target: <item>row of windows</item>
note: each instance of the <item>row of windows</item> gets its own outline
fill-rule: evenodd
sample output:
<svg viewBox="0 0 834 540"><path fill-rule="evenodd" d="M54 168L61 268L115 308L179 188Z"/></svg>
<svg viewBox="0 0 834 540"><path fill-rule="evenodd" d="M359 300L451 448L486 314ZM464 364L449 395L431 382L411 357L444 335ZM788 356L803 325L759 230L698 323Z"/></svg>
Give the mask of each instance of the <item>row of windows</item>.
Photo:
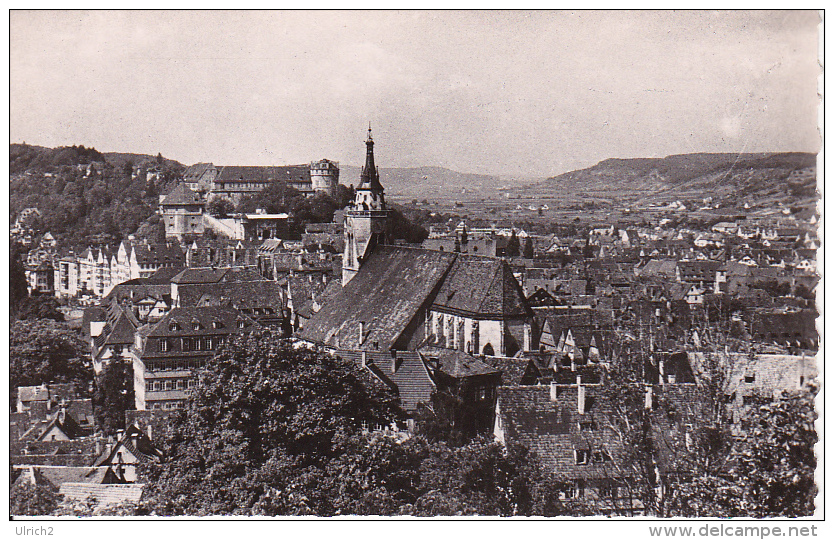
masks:
<svg viewBox="0 0 834 540"><path fill-rule="evenodd" d="M185 352L196 351L213 351L222 341L221 337L185 337L179 339L180 350ZM159 340L160 348L160 352L168 352L173 350L178 340L171 338Z"/></svg>
<svg viewBox="0 0 834 540"><path fill-rule="evenodd" d="M180 371L201 368L204 364L204 359L190 358L188 359L177 359L161 361L146 362L146 371L152 372L167 371Z"/></svg>
<svg viewBox="0 0 834 540"><path fill-rule="evenodd" d="M155 381L148 381L146 390L149 392L181 390L191 389L196 385L196 381L191 378L189 379L171 379Z"/></svg>
<svg viewBox="0 0 834 540"><path fill-rule="evenodd" d="M178 332L187 326L193 331L203 330L205 327L200 321L195 320L185 325L181 324L178 321L174 320L169 323L168 328L169 332ZM214 319L211 324L212 329L216 330L225 328L225 324L219 319ZM246 325L244 320L240 319L236 322L239 329L243 329Z"/></svg>
<svg viewBox="0 0 834 540"><path fill-rule="evenodd" d="M175 409L184 408L186 402L178 401L173 401L169 402L157 402L150 404L148 408L152 410L170 410Z"/></svg>

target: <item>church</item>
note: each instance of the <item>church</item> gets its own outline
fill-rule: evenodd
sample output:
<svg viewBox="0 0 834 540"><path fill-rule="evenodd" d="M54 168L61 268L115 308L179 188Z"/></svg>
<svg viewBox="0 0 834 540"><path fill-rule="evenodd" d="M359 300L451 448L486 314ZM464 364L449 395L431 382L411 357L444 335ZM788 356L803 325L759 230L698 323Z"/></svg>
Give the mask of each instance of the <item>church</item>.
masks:
<svg viewBox="0 0 834 540"><path fill-rule="evenodd" d="M356 352L397 354L409 352L436 355L443 351L456 351L473 356L512 357L522 350L535 350L533 313L507 262L499 258L390 245L386 237L387 207L374 156L374 142L369 128L366 143L366 157L354 202L345 210L342 289L325 303L304 326L296 337L337 353Z"/></svg>

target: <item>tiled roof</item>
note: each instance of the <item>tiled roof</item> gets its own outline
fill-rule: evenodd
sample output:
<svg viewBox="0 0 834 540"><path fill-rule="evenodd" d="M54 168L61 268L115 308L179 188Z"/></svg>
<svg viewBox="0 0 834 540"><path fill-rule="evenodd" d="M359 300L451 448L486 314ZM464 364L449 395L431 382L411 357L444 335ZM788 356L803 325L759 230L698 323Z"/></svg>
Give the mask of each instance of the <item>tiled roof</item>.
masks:
<svg viewBox="0 0 834 540"><path fill-rule="evenodd" d="M40 401L47 401L49 398L49 392L46 386L42 385L43 386L30 386L18 387L18 399L23 402Z"/></svg>
<svg viewBox="0 0 834 540"><path fill-rule="evenodd" d="M138 264L160 264L171 265L176 264L181 265L184 261L184 256L182 251L178 245L158 244L139 244L134 247Z"/></svg>
<svg viewBox="0 0 834 540"><path fill-rule="evenodd" d="M194 293L202 293L196 303L197 307L211 305L217 306L229 304L238 309L272 307L278 312L284 307L284 293L282 287L275 281L236 281L228 283L189 285L179 287L183 289L189 288ZM186 303L181 300L181 306Z"/></svg>
<svg viewBox="0 0 834 540"><path fill-rule="evenodd" d="M306 183L311 182L310 171L309 165L292 165L288 166L224 166L219 168L219 174L215 179L215 183L266 183L279 181L283 181L293 183Z"/></svg>
<svg viewBox="0 0 834 540"><path fill-rule="evenodd" d="M98 507L118 504L127 502L138 503L143 495L144 484L102 484L76 483L68 482L61 486L59 493L68 499L82 501L86 501L92 499L96 501Z"/></svg>
<svg viewBox="0 0 834 540"><path fill-rule="evenodd" d="M164 206L169 205L189 205L202 204L203 201L200 195L188 188L185 184L181 183L174 188L162 201L160 204Z"/></svg>
<svg viewBox="0 0 834 540"><path fill-rule="evenodd" d="M197 181L209 170L213 168L213 163L197 163L186 168L185 172L183 174L183 179L186 181L193 182Z"/></svg>
<svg viewBox="0 0 834 540"><path fill-rule="evenodd" d="M133 343L135 338L135 331L140 325L133 316L124 310L121 305L114 303L115 308L118 312L114 323L112 324L111 329L107 335L104 344L115 345L129 345Z"/></svg>
<svg viewBox="0 0 834 540"><path fill-rule="evenodd" d="M187 268L171 278L171 283L180 284L207 283L216 283L220 282L229 270L228 268L212 268L206 267L204 268Z"/></svg>
<svg viewBox="0 0 834 540"><path fill-rule="evenodd" d="M588 479L615 478L619 476L616 460L623 448L612 430L608 427L610 411L595 395L595 387L586 387L585 414L578 414L578 391L576 386L558 386L555 392L555 401L551 401L551 386L533 386L497 387L498 400L497 411L500 428L504 430L505 440L523 444L535 452L546 470L568 479ZM574 450L590 450L588 464L578 464ZM594 453L606 452L612 460L594 460Z"/></svg>
<svg viewBox="0 0 834 540"><path fill-rule="evenodd" d="M397 339L425 304L454 260L455 254L416 249L385 246L379 246L365 262L356 276L307 321L299 335L302 339L346 349L373 349L375 342L381 351L393 348ZM359 333L360 321L365 323L365 335L360 343Z"/></svg>
<svg viewBox="0 0 834 540"><path fill-rule="evenodd" d="M505 386L513 386L535 384L537 380L542 374L535 361L527 358L493 357L489 357L486 361L496 369L501 372L501 384Z"/></svg>
<svg viewBox="0 0 834 540"><path fill-rule="evenodd" d="M508 264L503 259L470 255L458 255L432 304L432 308L459 314L507 318L527 316L529 312L523 293L517 283Z"/></svg>
<svg viewBox="0 0 834 540"><path fill-rule="evenodd" d="M462 351L447 349L442 349L437 358L439 369L451 377L458 378L481 375L494 375L499 373L500 371L480 360Z"/></svg>
<svg viewBox="0 0 834 540"><path fill-rule="evenodd" d="M226 335L237 332L237 319L242 317L250 326L255 323L249 318L233 309L213 306L207 307L180 307L172 310L151 328L148 337L192 336L207 335ZM170 330L170 324L175 321L179 324L180 330ZM217 329L213 328L213 321L218 321L222 322L222 328ZM196 320L199 324L199 329L193 330L193 324Z"/></svg>

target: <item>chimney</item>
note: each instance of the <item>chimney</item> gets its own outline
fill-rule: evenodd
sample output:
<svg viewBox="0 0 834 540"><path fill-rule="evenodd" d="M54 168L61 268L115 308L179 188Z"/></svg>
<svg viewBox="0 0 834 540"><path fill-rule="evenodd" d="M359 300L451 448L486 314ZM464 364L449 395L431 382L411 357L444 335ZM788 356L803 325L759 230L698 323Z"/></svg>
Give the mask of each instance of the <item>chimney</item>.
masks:
<svg viewBox="0 0 834 540"><path fill-rule="evenodd" d="M102 449L101 438L96 437L95 448L95 452L97 456L101 455L102 451Z"/></svg>
<svg viewBox="0 0 834 540"><path fill-rule="evenodd" d="M135 432L132 432L130 438L131 438L131 442L134 448L138 448L138 432L133 431Z"/></svg>
<svg viewBox="0 0 834 540"><path fill-rule="evenodd" d="M653 406L653 394L652 396L653 389L651 385L647 385L645 392L645 403L644 405L645 409L651 409Z"/></svg>
<svg viewBox="0 0 834 540"><path fill-rule="evenodd" d="M361 345L364 343L365 333L365 322L360 320L359 325L359 345Z"/></svg>
<svg viewBox="0 0 834 540"><path fill-rule="evenodd" d="M582 385L581 376L577 375L576 381L577 387L577 410L579 414L585 414L585 409L586 403L585 394L586 388Z"/></svg>
<svg viewBox="0 0 834 540"><path fill-rule="evenodd" d="M665 364L664 359L659 359L658 361L659 377L659 381L661 385L663 385L665 381Z"/></svg>
<svg viewBox="0 0 834 540"><path fill-rule="evenodd" d="M398 359L396 355L396 351L392 354L391 365L391 375L395 374L398 368L401 363L401 359Z"/></svg>
<svg viewBox="0 0 834 540"><path fill-rule="evenodd" d="M124 430L122 429L118 429L116 432L116 442L118 442L122 440L124 434Z"/></svg>
<svg viewBox="0 0 834 540"><path fill-rule="evenodd" d="M524 338L523 347L524 351L528 351L532 350L532 330L530 324L524 324L524 333L523 340Z"/></svg>
<svg viewBox="0 0 834 540"><path fill-rule="evenodd" d="M361 354L361 366L364 368L368 367L367 366L367 353L366 351L362 351Z"/></svg>
<svg viewBox="0 0 834 540"><path fill-rule="evenodd" d="M550 385L550 401L555 403L557 401L558 397L558 386L556 382L551 382Z"/></svg>
<svg viewBox="0 0 834 540"><path fill-rule="evenodd" d="M152 425L149 423L147 426L147 435L149 440L153 440L152 437Z"/></svg>

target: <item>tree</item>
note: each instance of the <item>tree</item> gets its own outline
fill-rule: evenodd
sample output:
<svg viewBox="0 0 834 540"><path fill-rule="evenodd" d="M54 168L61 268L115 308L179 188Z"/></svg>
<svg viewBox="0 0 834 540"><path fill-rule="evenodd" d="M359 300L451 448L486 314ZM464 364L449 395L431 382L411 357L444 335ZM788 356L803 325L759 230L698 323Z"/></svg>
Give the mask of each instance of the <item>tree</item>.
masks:
<svg viewBox="0 0 834 540"><path fill-rule="evenodd" d="M11 516L43 516L51 514L58 507L61 497L51 485L42 483L34 485L29 482L13 482L10 491L10 506L9 510Z"/></svg>
<svg viewBox="0 0 834 540"><path fill-rule="evenodd" d="M236 209L233 202L225 198L215 198L208 204L208 209L209 213L222 219L226 217Z"/></svg>
<svg viewBox="0 0 834 540"><path fill-rule="evenodd" d="M327 462L338 455L340 439L360 432L363 422L368 425L386 424L401 414L391 393L365 387L354 363L316 351L293 347L291 343L262 331L252 336L238 338L220 350L206 368L198 372L198 385L189 399L187 408L176 418L164 449L167 458L150 476L156 496L154 506L161 514L248 514L259 508L264 512L286 513L303 512L288 502L296 495L301 496L294 484L303 485L303 477L320 475Z"/></svg>
<svg viewBox="0 0 834 540"><path fill-rule="evenodd" d="M81 389L86 389L92 378L92 371L88 361L84 359L88 346L79 336L77 332L69 328L66 324L46 319L13 322L10 331L10 390L13 395L18 386L26 386L57 382L75 382Z"/></svg>
<svg viewBox="0 0 834 540"><path fill-rule="evenodd" d="M743 502L746 515L757 518L813 516L815 507L814 500L817 493L814 476L817 462L814 452L814 446L818 439L814 424L817 417L814 401L816 389L809 392L785 392L776 399L766 396L755 396L745 417L745 428L743 437L738 445L736 474L743 488Z"/></svg>
<svg viewBox="0 0 834 540"><path fill-rule="evenodd" d="M528 237L525 243L523 257L527 259L534 259L534 248L533 244L532 239Z"/></svg>
<svg viewBox="0 0 834 540"><path fill-rule="evenodd" d="M97 378L93 400L95 407L95 417L98 428L105 434L110 435L121 429L125 429L125 411L134 409L134 390L133 369L132 365L118 360L114 360L106 364Z"/></svg>
<svg viewBox="0 0 834 540"><path fill-rule="evenodd" d="M12 315L16 314L22 301L28 297L28 284L25 273L25 269L21 261L21 253L23 248L19 243L15 243L10 246L10 308Z"/></svg>
<svg viewBox="0 0 834 540"><path fill-rule="evenodd" d="M390 206L388 213L388 218L386 222L386 230L388 238L392 240L400 239L412 244L418 244L423 242L428 236L428 231L420 225L414 223L405 216L401 208L397 206Z"/></svg>
<svg viewBox="0 0 834 540"><path fill-rule="evenodd" d="M63 313L59 309L59 302L54 296L35 293L25 298L18 304L17 317L20 320L49 319L59 321L65 321Z"/></svg>
<svg viewBox="0 0 834 540"><path fill-rule="evenodd" d="M514 229L513 229L510 237L507 244L505 252L508 257L515 257L519 256L520 252L520 242L518 238Z"/></svg>

